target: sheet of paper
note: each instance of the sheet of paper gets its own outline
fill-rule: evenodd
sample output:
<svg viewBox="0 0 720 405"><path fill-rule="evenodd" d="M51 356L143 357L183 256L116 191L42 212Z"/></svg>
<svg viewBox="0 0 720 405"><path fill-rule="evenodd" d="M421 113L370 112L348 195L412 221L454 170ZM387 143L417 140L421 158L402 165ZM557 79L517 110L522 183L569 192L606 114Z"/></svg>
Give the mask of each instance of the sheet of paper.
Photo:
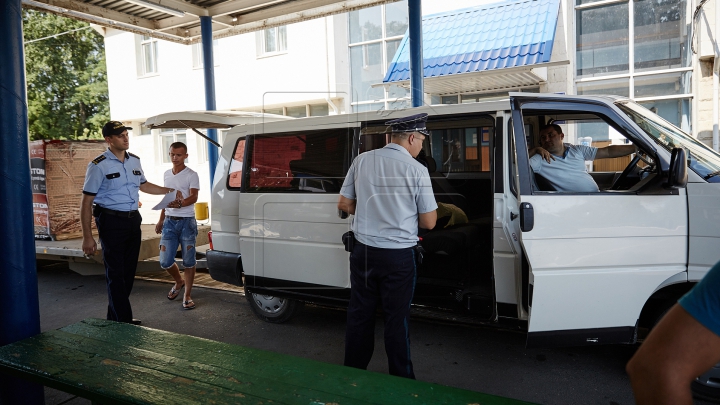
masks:
<svg viewBox="0 0 720 405"><path fill-rule="evenodd" d="M174 190L173 192L167 193L163 198L157 205L153 207L153 210L161 210L167 207L168 204L173 201L176 200L176 193Z"/></svg>

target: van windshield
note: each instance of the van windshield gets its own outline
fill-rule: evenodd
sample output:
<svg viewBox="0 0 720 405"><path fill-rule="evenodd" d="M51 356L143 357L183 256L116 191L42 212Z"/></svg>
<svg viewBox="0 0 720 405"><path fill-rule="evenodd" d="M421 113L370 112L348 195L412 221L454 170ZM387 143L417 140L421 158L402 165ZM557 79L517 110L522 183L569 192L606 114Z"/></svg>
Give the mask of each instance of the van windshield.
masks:
<svg viewBox="0 0 720 405"><path fill-rule="evenodd" d="M688 167L708 182L720 182L720 155L699 141L645 108L633 102L627 101L617 102L617 106L660 146L669 151L677 147L684 148L688 153Z"/></svg>

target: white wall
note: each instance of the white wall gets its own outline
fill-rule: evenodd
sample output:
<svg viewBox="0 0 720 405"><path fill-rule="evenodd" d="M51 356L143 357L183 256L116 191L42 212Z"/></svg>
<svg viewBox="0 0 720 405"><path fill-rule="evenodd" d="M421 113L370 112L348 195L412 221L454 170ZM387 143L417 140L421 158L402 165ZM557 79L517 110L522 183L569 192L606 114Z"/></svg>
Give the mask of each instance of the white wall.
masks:
<svg viewBox="0 0 720 405"><path fill-rule="evenodd" d="M215 72L216 106L218 110L234 109L238 110L259 111L262 107L286 106L325 103L328 91L341 113L348 110L343 96L349 92L349 73L347 59L347 16L342 15L300 22L287 27L287 51L273 56L256 56L256 33L252 33L219 39L214 50ZM192 67L192 46L158 41L158 74L146 77L138 77L136 35L122 31L108 29L105 37L111 117L134 127L130 151L140 157L148 181L162 185L164 172L172 167L162 162L161 140L156 130L152 135L140 135L140 126L148 117L174 111L205 110L203 70ZM206 160L206 142L191 131L186 131L189 153L188 166L197 171L201 180L200 202L210 202L209 166ZM162 198L141 193L143 223L156 223L160 212L149 209Z"/></svg>

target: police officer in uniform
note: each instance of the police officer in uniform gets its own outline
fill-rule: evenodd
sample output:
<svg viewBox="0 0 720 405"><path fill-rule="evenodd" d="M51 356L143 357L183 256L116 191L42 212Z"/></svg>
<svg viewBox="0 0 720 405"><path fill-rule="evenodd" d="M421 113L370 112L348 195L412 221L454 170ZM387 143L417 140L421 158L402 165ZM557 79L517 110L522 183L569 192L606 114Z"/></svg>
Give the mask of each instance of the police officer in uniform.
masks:
<svg viewBox="0 0 720 405"><path fill-rule="evenodd" d="M139 190L151 194L161 195L175 190L147 182L143 172L139 157L126 151L129 147L129 136L127 130L132 129L117 121L109 121L101 130L109 147L106 151L88 164L82 195L80 216L83 235L83 250L86 255L94 255L97 249L97 244L92 234L90 221L94 217L99 233L106 272L107 289L109 301L107 319L122 322L140 324L139 320L133 319L129 298L135 275L141 242L141 217L138 210Z"/></svg>
<svg viewBox="0 0 720 405"><path fill-rule="evenodd" d="M427 168L414 159L422 149L423 140L429 135L426 129L427 114L419 114L386 122L392 141L383 148L361 154L352 163L340 192L338 209L355 215L351 227L354 234L350 255L351 297L347 315L346 341L344 365L365 370L371 359L374 348L375 309L381 303L384 316L384 336L390 374L415 379L410 355L409 317L416 277L416 268L421 253L418 249L418 228L431 229L436 225L436 205Z"/></svg>

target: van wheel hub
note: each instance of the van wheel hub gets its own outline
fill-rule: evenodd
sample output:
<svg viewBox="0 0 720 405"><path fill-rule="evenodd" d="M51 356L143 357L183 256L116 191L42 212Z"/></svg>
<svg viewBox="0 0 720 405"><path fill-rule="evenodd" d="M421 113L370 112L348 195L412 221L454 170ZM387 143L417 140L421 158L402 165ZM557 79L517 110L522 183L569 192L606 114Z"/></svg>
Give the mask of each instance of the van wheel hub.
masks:
<svg viewBox="0 0 720 405"><path fill-rule="evenodd" d="M252 296L259 309L266 313L271 314L277 314L283 310L286 304L286 300L285 299L272 296L252 293Z"/></svg>

